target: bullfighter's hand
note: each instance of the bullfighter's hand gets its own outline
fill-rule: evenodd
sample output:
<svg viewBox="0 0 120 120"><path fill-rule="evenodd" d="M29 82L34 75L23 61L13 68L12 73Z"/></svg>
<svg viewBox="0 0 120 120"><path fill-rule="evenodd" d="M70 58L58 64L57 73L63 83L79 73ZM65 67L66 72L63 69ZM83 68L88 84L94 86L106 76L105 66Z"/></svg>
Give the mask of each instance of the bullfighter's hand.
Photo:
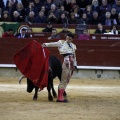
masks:
<svg viewBox="0 0 120 120"><path fill-rule="evenodd" d="M43 43L42 46L43 47L47 46Z"/></svg>

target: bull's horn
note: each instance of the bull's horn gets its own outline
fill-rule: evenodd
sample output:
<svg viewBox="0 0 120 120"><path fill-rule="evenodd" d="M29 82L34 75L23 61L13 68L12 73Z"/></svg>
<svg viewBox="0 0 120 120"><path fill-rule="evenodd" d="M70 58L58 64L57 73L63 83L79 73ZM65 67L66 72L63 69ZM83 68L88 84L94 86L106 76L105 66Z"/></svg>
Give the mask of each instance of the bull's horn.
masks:
<svg viewBox="0 0 120 120"><path fill-rule="evenodd" d="M21 84L22 79L26 77L25 76L21 76L19 79L19 84Z"/></svg>

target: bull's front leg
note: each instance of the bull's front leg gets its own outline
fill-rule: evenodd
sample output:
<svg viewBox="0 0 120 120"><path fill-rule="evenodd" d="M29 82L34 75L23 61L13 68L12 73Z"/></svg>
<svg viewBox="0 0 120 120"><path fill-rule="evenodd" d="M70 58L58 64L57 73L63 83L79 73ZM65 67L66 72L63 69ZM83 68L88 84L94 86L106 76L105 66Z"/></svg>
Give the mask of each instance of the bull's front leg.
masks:
<svg viewBox="0 0 120 120"><path fill-rule="evenodd" d="M40 88L36 87L35 88L35 93L33 97L33 100L36 101L37 101L38 95L38 89Z"/></svg>

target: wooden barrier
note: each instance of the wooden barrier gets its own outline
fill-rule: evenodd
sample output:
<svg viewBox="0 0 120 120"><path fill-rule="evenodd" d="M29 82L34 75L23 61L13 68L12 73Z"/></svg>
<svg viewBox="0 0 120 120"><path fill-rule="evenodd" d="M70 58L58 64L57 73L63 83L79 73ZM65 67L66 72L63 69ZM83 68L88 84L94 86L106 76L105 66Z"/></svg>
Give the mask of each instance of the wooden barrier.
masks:
<svg viewBox="0 0 120 120"><path fill-rule="evenodd" d="M18 32L20 28L26 26L32 29L33 32L42 32L42 29L45 28L47 24L45 23L41 23L43 24L37 23L38 24L35 23L31 25L25 23L21 23L19 29L18 28ZM97 27L97 25L86 25L87 30L88 28L89 34L94 34L95 31ZM63 24L52 24L53 28L56 28L59 33L62 29L63 27ZM73 32L74 34L75 32L75 31L77 24L69 24L68 27L69 31ZM103 26L106 30L108 33L111 29L111 26L109 26L103 25ZM120 29L120 25L117 26L118 30Z"/></svg>
<svg viewBox="0 0 120 120"><path fill-rule="evenodd" d="M76 43L77 49L76 54L77 58L78 66L107 66L116 67L120 67L120 44L116 44L120 42L119 40L91 40L87 41L81 40L74 40L75 45ZM14 64L14 60L13 60L15 53L31 41L34 40L38 41L41 44L49 41L46 39L40 39L36 38L24 39L10 38L8 39L4 38L0 38L0 56L1 54L0 60L0 64ZM57 48L47 48L52 52L50 53L56 56L61 59L62 62L63 58L63 57L59 55ZM55 41L56 40L51 40L51 42Z"/></svg>
<svg viewBox="0 0 120 120"><path fill-rule="evenodd" d="M47 38L51 36L51 33L49 32L39 32L41 33L35 32L29 32L28 35L30 38ZM67 33L58 33L58 34L60 37L60 39L66 39L66 37ZM74 39L78 39L78 34L74 34Z"/></svg>
<svg viewBox="0 0 120 120"><path fill-rule="evenodd" d="M23 28L24 26L24 28L27 27L25 28L31 29L33 33L38 33L42 32L42 30L48 25L45 23L34 23L30 25L26 23L21 23L18 29L18 32L20 32L21 28ZM88 28L89 34L94 34L95 31L97 27L97 25L86 25L87 30ZM52 24L53 28L56 28L59 34L60 31L62 31L64 25L62 24ZM75 30L77 26L77 24L69 24L68 26L68 30L72 32L73 33L75 33ZM103 26L106 30L108 32L111 30L111 26ZM1 29L0 36L2 36L3 32L2 26ZM118 30L120 29L120 25L117 26ZM10 22L6 22L6 23L10 24ZM1 24L4 23L4 22L1 22ZM12 22L11 22L12 25L14 23Z"/></svg>
<svg viewBox="0 0 120 120"><path fill-rule="evenodd" d="M120 35L108 34L101 34L103 35L99 34L91 34L90 37L91 40L120 40Z"/></svg>
<svg viewBox="0 0 120 120"><path fill-rule="evenodd" d="M26 27L32 30L32 32L38 33L43 31L42 30L48 25L45 23L40 24L42 23L34 23L31 25L25 23L21 23L19 28L18 29L18 33L22 27ZM61 32L63 28L64 24L52 24L52 27L58 30L57 31L57 32ZM69 31L72 31L70 32L75 33L76 24L69 24L68 27Z"/></svg>

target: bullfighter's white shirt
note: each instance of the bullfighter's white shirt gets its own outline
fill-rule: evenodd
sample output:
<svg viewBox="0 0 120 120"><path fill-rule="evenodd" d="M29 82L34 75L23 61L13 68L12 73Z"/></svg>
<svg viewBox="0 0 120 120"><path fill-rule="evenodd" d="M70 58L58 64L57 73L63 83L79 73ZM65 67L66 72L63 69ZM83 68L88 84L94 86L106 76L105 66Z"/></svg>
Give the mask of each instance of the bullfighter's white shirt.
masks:
<svg viewBox="0 0 120 120"><path fill-rule="evenodd" d="M75 50L76 52L76 45L72 43L70 43L70 47L67 42L68 41L62 40L60 40L56 42L44 43L46 47L58 47L59 53L61 54L65 54L69 53L74 55L74 60L75 58L74 62L74 66L77 66L76 57Z"/></svg>

